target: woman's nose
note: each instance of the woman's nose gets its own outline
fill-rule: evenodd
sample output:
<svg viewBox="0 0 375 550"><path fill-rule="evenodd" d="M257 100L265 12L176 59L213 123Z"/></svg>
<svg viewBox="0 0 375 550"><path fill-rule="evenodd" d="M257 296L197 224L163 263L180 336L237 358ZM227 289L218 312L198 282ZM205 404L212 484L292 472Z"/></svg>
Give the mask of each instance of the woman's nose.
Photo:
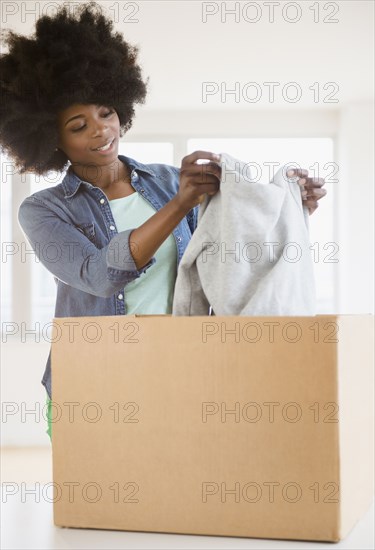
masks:
<svg viewBox="0 0 375 550"><path fill-rule="evenodd" d="M105 132L108 126L107 121L104 119L99 119L95 121L94 122L93 137L100 135L104 132Z"/></svg>

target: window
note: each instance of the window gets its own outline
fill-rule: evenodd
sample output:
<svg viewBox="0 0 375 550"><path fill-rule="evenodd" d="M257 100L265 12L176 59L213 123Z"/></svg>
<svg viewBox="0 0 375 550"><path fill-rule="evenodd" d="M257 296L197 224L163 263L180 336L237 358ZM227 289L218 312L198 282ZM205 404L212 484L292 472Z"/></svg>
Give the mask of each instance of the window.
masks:
<svg viewBox="0 0 375 550"><path fill-rule="evenodd" d="M327 138L250 138L190 138L186 136L174 136L168 134L167 140L159 142L138 136L138 141L130 142L122 141L119 146L119 153L143 163L164 163L179 166L183 156L195 150L201 149L219 153L224 151L247 162L253 162L253 172L263 184L269 183L272 172L269 163L298 163L301 167L305 167L317 177L325 177L328 194L323 200L319 209L310 218L310 239L313 247L319 313L330 313L337 310L337 298L335 294L338 264L333 261L338 257L334 247L335 235L335 185L337 176L335 172L333 139ZM26 254L25 263L19 262L6 246L18 246L16 210L23 197L35 192L59 184L65 174L51 173L45 178L28 174L21 179L12 173L11 165L3 154L1 158L2 182L1 191L1 224L2 246L1 281L2 319L12 321L14 316L29 319L35 327L36 322L43 324L50 322L54 315L56 285L53 277L34 255ZM15 279L22 287L22 293L14 293L12 286ZM12 304L12 295L17 302Z"/></svg>
<svg viewBox="0 0 375 550"><path fill-rule="evenodd" d="M173 143L161 142L120 142L119 147L119 154L124 155L145 164L154 163L173 164Z"/></svg>
<svg viewBox="0 0 375 550"><path fill-rule="evenodd" d="M1 163L0 167L1 173L1 187L0 191L1 207L1 243L2 247L1 260L1 316L2 321L9 321L12 317L11 303L12 283L12 255L16 253L18 244L12 241L12 179L8 169L6 168L12 166L5 154L1 154Z"/></svg>

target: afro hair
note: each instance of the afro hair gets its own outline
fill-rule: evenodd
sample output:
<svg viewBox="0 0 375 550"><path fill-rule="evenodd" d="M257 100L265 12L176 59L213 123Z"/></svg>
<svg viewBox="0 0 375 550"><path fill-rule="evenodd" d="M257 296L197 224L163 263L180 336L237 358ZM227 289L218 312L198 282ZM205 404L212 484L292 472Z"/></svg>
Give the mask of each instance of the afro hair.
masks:
<svg viewBox="0 0 375 550"><path fill-rule="evenodd" d="M44 15L37 20L34 33L30 38L19 35L10 30L2 34L2 41L8 45L8 53L0 55L0 148L13 159L20 173L31 172L42 176L50 171L63 172L69 163L68 157L61 151L56 149L58 142L57 114L74 103L104 105L114 108L119 118L121 136L131 127L135 103L145 103L148 83L142 80L141 69L136 62L138 48L125 42L121 34L113 31L113 22L103 15L101 6L92 1L81 6L72 14L66 6L62 5L53 16Z"/></svg>

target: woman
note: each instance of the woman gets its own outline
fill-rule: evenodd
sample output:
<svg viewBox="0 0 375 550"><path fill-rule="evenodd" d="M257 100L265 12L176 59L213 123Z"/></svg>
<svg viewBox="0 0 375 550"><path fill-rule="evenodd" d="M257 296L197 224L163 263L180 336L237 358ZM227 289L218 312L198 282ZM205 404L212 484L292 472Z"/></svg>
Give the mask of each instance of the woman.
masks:
<svg viewBox="0 0 375 550"><path fill-rule="evenodd" d="M51 171L69 170L60 184L33 194L22 202L18 216L21 227L40 261L54 275L57 286L55 317L118 315L133 313L171 313L173 290L179 262L196 226L198 205L204 193L215 194L219 188L220 176L219 156L209 152L198 151L183 158L181 169L163 164L145 165L118 153L119 138L131 128L135 103L144 103L148 85L141 79L141 69L136 62L137 48L130 46L119 33L114 32L112 22L104 17L99 6L91 2L72 15L63 5L53 17L43 16L37 21L35 37L28 38L9 32L6 40L10 51L0 59L2 100L0 110L0 143L4 151L13 158L20 172L33 172L42 176ZM47 392L49 427L47 433L51 434L50 414L52 393L50 359L49 355L42 382ZM317 206L313 180L307 180L312 190L310 208ZM197 164L198 159L207 159L207 165Z"/></svg>

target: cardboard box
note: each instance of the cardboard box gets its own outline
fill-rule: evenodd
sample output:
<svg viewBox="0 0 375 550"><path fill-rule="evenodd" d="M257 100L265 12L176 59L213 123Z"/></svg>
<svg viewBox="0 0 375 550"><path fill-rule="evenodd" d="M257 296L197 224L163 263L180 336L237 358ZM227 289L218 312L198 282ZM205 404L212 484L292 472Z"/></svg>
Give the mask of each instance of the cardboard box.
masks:
<svg viewBox="0 0 375 550"><path fill-rule="evenodd" d="M54 522L58 526L176 533L325 541L337 541L344 538L370 506L373 495L373 364L372 355L373 315L320 315L313 317L179 317L168 315L133 315L124 317L55 318L52 351L52 381L55 421L53 425Z"/></svg>

